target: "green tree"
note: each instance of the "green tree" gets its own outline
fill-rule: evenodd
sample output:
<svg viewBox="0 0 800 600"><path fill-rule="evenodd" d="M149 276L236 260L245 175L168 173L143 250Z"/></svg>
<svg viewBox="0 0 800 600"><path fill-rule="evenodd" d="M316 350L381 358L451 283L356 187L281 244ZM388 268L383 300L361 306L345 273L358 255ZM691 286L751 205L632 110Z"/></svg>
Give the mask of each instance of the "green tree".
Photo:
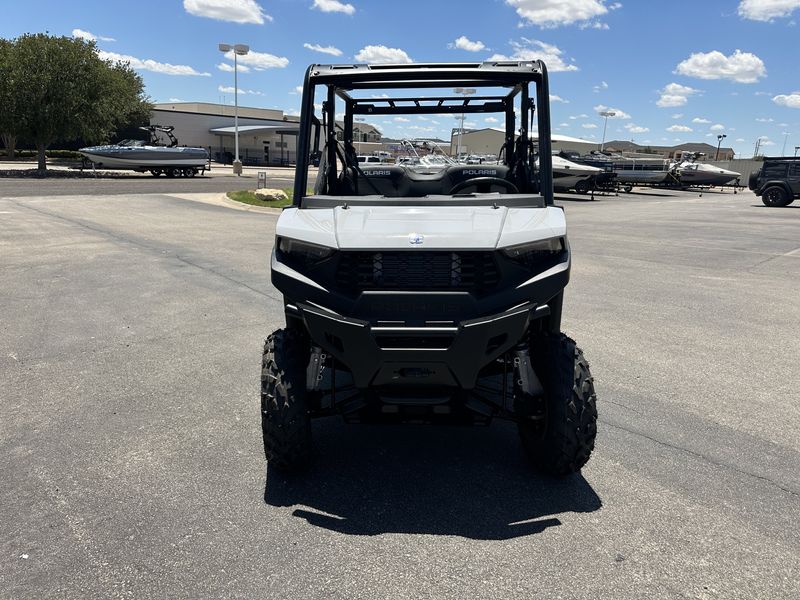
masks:
<svg viewBox="0 0 800 600"><path fill-rule="evenodd" d="M13 41L11 68L13 80L13 89L20 116L20 127L18 134L33 142L37 150L39 171L46 171L46 150L53 142L80 139L90 144L105 141L118 127L149 112L152 107L145 95L142 78L125 63L110 63L100 59L94 42L65 37L54 37L43 34L26 34Z"/></svg>
<svg viewBox="0 0 800 600"><path fill-rule="evenodd" d="M12 70L14 45L11 41L0 38L0 138L6 150L7 157L12 161L15 157L16 142L21 120L17 110L16 96L13 92L15 72Z"/></svg>

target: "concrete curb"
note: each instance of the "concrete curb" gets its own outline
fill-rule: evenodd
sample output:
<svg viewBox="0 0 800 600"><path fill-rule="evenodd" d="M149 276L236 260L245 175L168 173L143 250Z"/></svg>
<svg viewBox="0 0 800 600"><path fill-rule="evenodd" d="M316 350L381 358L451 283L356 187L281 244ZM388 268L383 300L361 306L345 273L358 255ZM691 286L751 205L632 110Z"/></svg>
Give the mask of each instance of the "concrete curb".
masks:
<svg viewBox="0 0 800 600"><path fill-rule="evenodd" d="M165 195L191 201L225 207L235 210L277 215L283 210L281 208L263 207L250 205L232 200L227 197L226 193L187 193L183 194L165 194Z"/></svg>

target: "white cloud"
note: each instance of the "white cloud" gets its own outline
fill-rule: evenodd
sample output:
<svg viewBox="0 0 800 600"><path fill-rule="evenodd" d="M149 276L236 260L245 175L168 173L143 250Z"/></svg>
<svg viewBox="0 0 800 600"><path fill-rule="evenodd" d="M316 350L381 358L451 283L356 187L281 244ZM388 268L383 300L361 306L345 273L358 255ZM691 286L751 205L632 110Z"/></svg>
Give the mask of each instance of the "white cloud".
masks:
<svg viewBox="0 0 800 600"><path fill-rule="evenodd" d="M396 117L392 120L399 123L406 123L410 122L410 119L403 117Z"/></svg>
<svg viewBox="0 0 800 600"><path fill-rule="evenodd" d="M266 21L273 21L272 17L264 12L260 5L254 0L183 0L184 9L191 15L209 18L216 20L238 23L262 24Z"/></svg>
<svg viewBox="0 0 800 600"><path fill-rule="evenodd" d="M673 119L679 119L683 118L684 114L682 113L676 113L670 116Z"/></svg>
<svg viewBox="0 0 800 600"><path fill-rule="evenodd" d="M314 0L313 4L311 8L321 10L319 11L327 13L336 12L343 13L349 15L354 14L356 9L352 4L342 2L338 0Z"/></svg>
<svg viewBox="0 0 800 600"><path fill-rule="evenodd" d="M169 98L169 102L180 103L184 102L184 100L177 98L171 97L173 98Z"/></svg>
<svg viewBox="0 0 800 600"><path fill-rule="evenodd" d="M600 83L594 86L593 87L593 92L598 93L605 90L609 87L607 83L608 82L602 81Z"/></svg>
<svg viewBox="0 0 800 600"><path fill-rule="evenodd" d="M265 95L262 92L254 90L249 90L238 88L238 95L256 95L261 96ZM218 85L218 91L222 93L234 93L237 89L232 86L226 86Z"/></svg>
<svg viewBox="0 0 800 600"><path fill-rule="evenodd" d="M316 44L304 43L303 46L305 48L317 52L334 56L340 56L344 53L341 50L333 46L323 46Z"/></svg>
<svg viewBox="0 0 800 600"><path fill-rule="evenodd" d="M234 72L234 65L227 63L221 63L217 65L218 70L225 72ZM250 71L250 68L245 65L238 65L238 71L241 72L246 73Z"/></svg>
<svg viewBox="0 0 800 600"><path fill-rule="evenodd" d="M448 44L448 48L452 49L454 48L473 52L477 52L486 49L485 44L479 40L473 41L462 35L455 40L455 42Z"/></svg>
<svg viewBox="0 0 800 600"><path fill-rule="evenodd" d="M666 131L673 132L691 132L694 130L693 129L687 126L679 125L676 124L666 128Z"/></svg>
<svg viewBox="0 0 800 600"><path fill-rule="evenodd" d="M774 119L770 118L756 118L755 121L761 123L769 123L774 122Z"/></svg>
<svg viewBox="0 0 800 600"><path fill-rule="evenodd" d="M79 38L84 39L90 41L99 41L112 42L116 41L114 38L97 35L87 31L76 28L72 30L72 36L75 38Z"/></svg>
<svg viewBox="0 0 800 600"><path fill-rule="evenodd" d="M549 97L551 102L569 103L569 100L564 99L557 95L551 94Z"/></svg>
<svg viewBox="0 0 800 600"><path fill-rule="evenodd" d="M776 143L770 140L766 137L762 137L760 146L774 146Z"/></svg>
<svg viewBox="0 0 800 600"><path fill-rule="evenodd" d="M564 122L559 124L559 127L563 128L567 128L570 127L570 124L566 122Z"/></svg>
<svg viewBox="0 0 800 600"><path fill-rule="evenodd" d="M555 46L541 41L525 38L521 38L521 42L511 41L510 44L514 52L510 57L502 54L495 54L488 59L489 61L526 60L541 60L545 62L549 72L579 71L578 67L573 63L565 63L562 50Z"/></svg>
<svg viewBox="0 0 800 600"><path fill-rule="evenodd" d="M303 86L299 85L289 92L292 95L297 95L302 94L303 88Z"/></svg>
<svg viewBox="0 0 800 600"><path fill-rule="evenodd" d="M483 120L487 123L499 123L499 119L498 119L494 117L488 117Z"/></svg>
<svg viewBox="0 0 800 600"><path fill-rule="evenodd" d="M358 52L355 56L355 60L366 63L409 63L414 62L404 50L397 48L392 48L381 45L367 45Z"/></svg>
<svg viewBox="0 0 800 600"><path fill-rule="evenodd" d="M608 13L609 9L618 8L618 2L608 8L605 4L605 0L506 0L506 3L514 8L519 16L527 22L545 28L550 28L578 23L585 23Z"/></svg>
<svg viewBox="0 0 800 600"><path fill-rule="evenodd" d="M783 94L773 97L773 102L779 105L791 108L800 108L800 91L797 91L790 94Z"/></svg>
<svg viewBox="0 0 800 600"><path fill-rule="evenodd" d="M711 123L711 121L707 119L698 117L694 117L696 118L692 119L692 123L699 124L707 124Z"/></svg>
<svg viewBox="0 0 800 600"><path fill-rule="evenodd" d="M740 143L747 141L743 138L737 138L735 141L735 142Z"/></svg>
<svg viewBox="0 0 800 600"><path fill-rule="evenodd" d="M725 130L725 126L721 124L715 124L708 128L712 131L721 131Z"/></svg>
<svg viewBox="0 0 800 600"><path fill-rule="evenodd" d="M580 126L585 129L596 129L598 126L596 124L592 123L584 123Z"/></svg>
<svg viewBox="0 0 800 600"><path fill-rule="evenodd" d="M289 65L289 60L284 57L280 57L267 53L251 51L245 55L238 56L238 63L251 66L255 70L260 71L272 68L284 68ZM230 60L234 60L234 52L231 50L224 55Z"/></svg>
<svg viewBox="0 0 800 600"><path fill-rule="evenodd" d="M682 75L708 80L725 79L741 83L754 83L766 75L766 69L763 61L754 54L737 50L733 54L726 56L721 52L716 50L706 53L694 53L687 59L678 64L675 72Z"/></svg>
<svg viewBox="0 0 800 600"><path fill-rule="evenodd" d="M660 92L660 97L656 104L660 108L683 106L688 102L688 97L699 92L699 90L673 82L665 86Z"/></svg>
<svg viewBox="0 0 800 600"><path fill-rule="evenodd" d="M592 109L597 113L606 112L613 112L616 114L612 117L608 117L611 119L631 119L631 115L625 112L620 109L599 104Z"/></svg>
<svg viewBox="0 0 800 600"><path fill-rule="evenodd" d="M99 50L98 53L99 58L106 61L118 62L128 62L133 69L149 71L168 75L185 76L210 76L209 72L198 72L193 67L185 65L176 65L158 62L151 59L141 59L132 56Z"/></svg>
<svg viewBox="0 0 800 600"><path fill-rule="evenodd" d="M626 129L631 133L636 134L648 132L650 131L649 128L636 125L631 123L625 125L625 129Z"/></svg>
<svg viewBox="0 0 800 600"><path fill-rule="evenodd" d="M800 0L741 0L738 8L738 12L741 17L752 20L761 21L771 21L777 18L789 17L795 9L800 8Z"/></svg>
<svg viewBox="0 0 800 600"><path fill-rule="evenodd" d="M589 118L589 115L585 114L578 114L580 115L569 116L569 119L573 120L580 119L584 119Z"/></svg>

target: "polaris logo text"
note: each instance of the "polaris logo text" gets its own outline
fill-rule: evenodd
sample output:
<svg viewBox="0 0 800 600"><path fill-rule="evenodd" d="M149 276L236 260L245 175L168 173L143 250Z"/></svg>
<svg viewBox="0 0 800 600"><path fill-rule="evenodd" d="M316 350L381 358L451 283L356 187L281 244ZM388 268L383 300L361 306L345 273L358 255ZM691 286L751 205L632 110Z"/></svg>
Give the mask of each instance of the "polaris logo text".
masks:
<svg viewBox="0 0 800 600"><path fill-rule="evenodd" d="M497 176L497 170L487 169L475 169L471 170L464 170L463 173L464 175L475 176Z"/></svg>
<svg viewBox="0 0 800 600"><path fill-rule="evenodd" d="M363 174L369 177L372 176L389 176L391 175L391 171L385 170L370 170L372 171L367 171Z"/></svg>

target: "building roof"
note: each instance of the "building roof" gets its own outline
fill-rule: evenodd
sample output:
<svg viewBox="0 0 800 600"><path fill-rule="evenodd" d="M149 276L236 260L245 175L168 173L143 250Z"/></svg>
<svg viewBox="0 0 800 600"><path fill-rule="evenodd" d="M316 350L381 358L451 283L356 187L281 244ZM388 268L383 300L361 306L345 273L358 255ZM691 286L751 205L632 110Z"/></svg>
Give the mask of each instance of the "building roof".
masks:
<svg viewBox="0 0 800 600"><path fill-rule="evenodd" d="M172 102L168 103L157 103L153 105L154 110L163 111L169 111L199 114L233 116L234 107L229 105L216 103L198 102ZM238 106L238 113L240 117L262 119L289 120L280 109L273 109Z"/></svg>
<svg viewBox="0 0 800 600"><path fill-rule="evenodd" d="M253 133L279 131L294 132L299 131L299 123L282 122L281 123L261 125L244 125L238 127L239 133ZM209 128L210 133L225 135L234 135L236 130L236 126Z"/></svg>
<svg viewBox="0 0 800 600"><path fill-rule="evenodd" d="M640 152L647 148L657 152L672 152L679 151L704 153L708 156L716 153L717 147L703 142L690 142L672 146L660 146L648 144L644 145L629 141L623 140L613 140L605 143L605 149L614 149L619 151ZM720 153L727 154L734 154L733 148L720 147Z"/></svg>

